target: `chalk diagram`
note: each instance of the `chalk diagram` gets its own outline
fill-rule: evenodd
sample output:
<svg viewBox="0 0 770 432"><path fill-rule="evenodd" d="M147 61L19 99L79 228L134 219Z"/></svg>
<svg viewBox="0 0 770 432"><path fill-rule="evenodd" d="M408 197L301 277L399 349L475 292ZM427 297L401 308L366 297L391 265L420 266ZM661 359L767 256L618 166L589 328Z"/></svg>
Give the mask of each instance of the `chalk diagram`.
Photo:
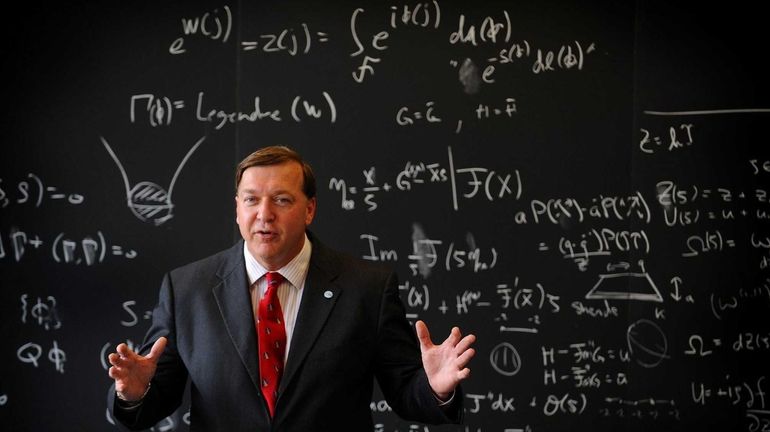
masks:
<svg viewBox="0 0 770 432"><path fill-rule="evenodd" d="M155 183L148 181L139 182L132 187L125 169L105 138L100 136L101 141L109 154L115 162L123 178L127 200L127 205L134 215L142 221L159 226L173 218L173 208L172 195L175 183L183 167L194 152L205 141L205 136L200 138L190 149L182 160L172 178L167 190Z"/></svg>
<svg viewBox="0 0 770 432"><path fill-rule="evenodd" d="M645 301L663 302L663 298L655 284L644 268L644 262L640 259L639 264L642 270L641 272L635 272L627 271L630 267L629 263L624 262L614 266L608 265L608 271L611 271L618 267L625 271L614 273L599 274L599 279L590 291L586 294L585 298L593 300L620 300L618 299Z"/></svg>
<svg viewBox="0 0 770 432"><path fill-rule="evenodd" d="M606 265L608 273L598 275L599 279L592 289L586 294L586 299L603 300L635 300L640 301L663 302L663 297L645 268L643 260L639 260L638 264L641 270L637 272L629 271L631 265L627 262ZM654 368L670 357L667 353L668 345L666 336L656 323L645 319L641 319L631 324L626 330L626 340L630 354L639 365L646 368Z"/></svg>
<svg viewBox="0 0 770 432"><path fill-rule="evenodd" d="M517 374L521 367L521 359L519 354L515 347L512 344L504 342L495 347L490 354L490 362L494 370L505 376L512 376Z"/></svg>
<svg viewBox="0 0 770 432"><path fill-rule="evenodd" d="M640 366L647 368L654 368L670 357L667 353L667 339L665 335L658 325L654 322L646 319L640 319L629 326L626 333L626 338L630 354Z"/></svg>

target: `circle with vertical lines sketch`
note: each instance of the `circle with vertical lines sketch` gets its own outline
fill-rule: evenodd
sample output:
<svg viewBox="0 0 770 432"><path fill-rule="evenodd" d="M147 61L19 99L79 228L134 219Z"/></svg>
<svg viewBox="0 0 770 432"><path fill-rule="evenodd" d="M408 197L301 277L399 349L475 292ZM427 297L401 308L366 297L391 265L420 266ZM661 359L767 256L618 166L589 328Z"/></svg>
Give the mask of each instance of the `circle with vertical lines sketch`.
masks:
<svg viewBox="0 0 770 432"><path fill-rule="evenodd" d="M490 354L490 362L494 370L505 376L511 376L515 375L519 372L521 365L521 359L516 349L511 343L503 342L495 347Z"/></svg>

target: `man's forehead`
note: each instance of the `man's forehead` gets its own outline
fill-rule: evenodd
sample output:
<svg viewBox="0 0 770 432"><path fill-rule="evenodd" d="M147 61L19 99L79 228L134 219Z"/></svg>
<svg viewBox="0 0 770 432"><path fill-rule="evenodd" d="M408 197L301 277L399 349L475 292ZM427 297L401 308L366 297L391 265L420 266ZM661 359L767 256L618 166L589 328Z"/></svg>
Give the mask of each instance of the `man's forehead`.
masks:
<svg viewBox="0 0 770 432"><path fill-rule="evenodd" d="M302 166L295 161L288 161L277 164L265 165L257 165L249 167L243 173L243 177L249 174L253 175L257 174L278 175L285 175L294 177L298 176L302 177Z"/></svg>
<svg viewBox="0 0 770 432"><path fill-rule="evenodd" d="M288 162L280 164L250 167L243 172L238 190L244 192L256 192L261 190L268 189L272 192L289 191L294 189L301 188L303 180L301 166L296 163Z"/></svg>

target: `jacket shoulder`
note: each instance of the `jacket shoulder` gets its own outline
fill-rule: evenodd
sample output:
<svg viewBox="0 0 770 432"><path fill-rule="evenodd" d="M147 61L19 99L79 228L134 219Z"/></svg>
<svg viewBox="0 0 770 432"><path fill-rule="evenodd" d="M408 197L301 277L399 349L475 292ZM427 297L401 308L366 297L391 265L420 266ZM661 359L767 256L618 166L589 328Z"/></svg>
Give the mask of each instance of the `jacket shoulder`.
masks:
<svg viewBox="0 0 770 432"><path fill-rule="evenodd" d="M384 263L366 260L352 255L348 253L329 248L319 243L317 253L314 245L314 256L311 260L311 265L314 264L323 269L333 278L340 278L341 280L376 281L385 281L390 278L396 276L393 268Z"/></svg>
<svg viewBox="0 0 770 432"><path fill-rule="evenodd" d="M243 267L243 261L242 250L243 246L242 242L238 242L234 246L198 260L185 264L174 269L169 272L169 276L172 281L188 281L190 280L203 281L214 279L218 280L237 269L239 265Z"/></svg>

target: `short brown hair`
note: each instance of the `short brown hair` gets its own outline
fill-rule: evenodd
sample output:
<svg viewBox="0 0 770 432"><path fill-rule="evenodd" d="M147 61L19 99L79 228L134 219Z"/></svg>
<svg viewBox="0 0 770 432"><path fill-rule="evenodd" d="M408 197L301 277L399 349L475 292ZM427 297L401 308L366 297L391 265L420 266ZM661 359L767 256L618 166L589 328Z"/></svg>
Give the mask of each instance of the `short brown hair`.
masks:
<svg viewBox="0 0 770 432"><path fill-rule="evenodd" d="M309 164L304 161L299 153L285 146L268 146L260 149L252 153L242 160L236 168L235 181L236 195L237 193L239 184L245 170L255 166L265 166L276 165L292 161L299 163L301 165L303 173L303 193L310 199L314 198L316 194L316 181L312 169Z"/></svg>

